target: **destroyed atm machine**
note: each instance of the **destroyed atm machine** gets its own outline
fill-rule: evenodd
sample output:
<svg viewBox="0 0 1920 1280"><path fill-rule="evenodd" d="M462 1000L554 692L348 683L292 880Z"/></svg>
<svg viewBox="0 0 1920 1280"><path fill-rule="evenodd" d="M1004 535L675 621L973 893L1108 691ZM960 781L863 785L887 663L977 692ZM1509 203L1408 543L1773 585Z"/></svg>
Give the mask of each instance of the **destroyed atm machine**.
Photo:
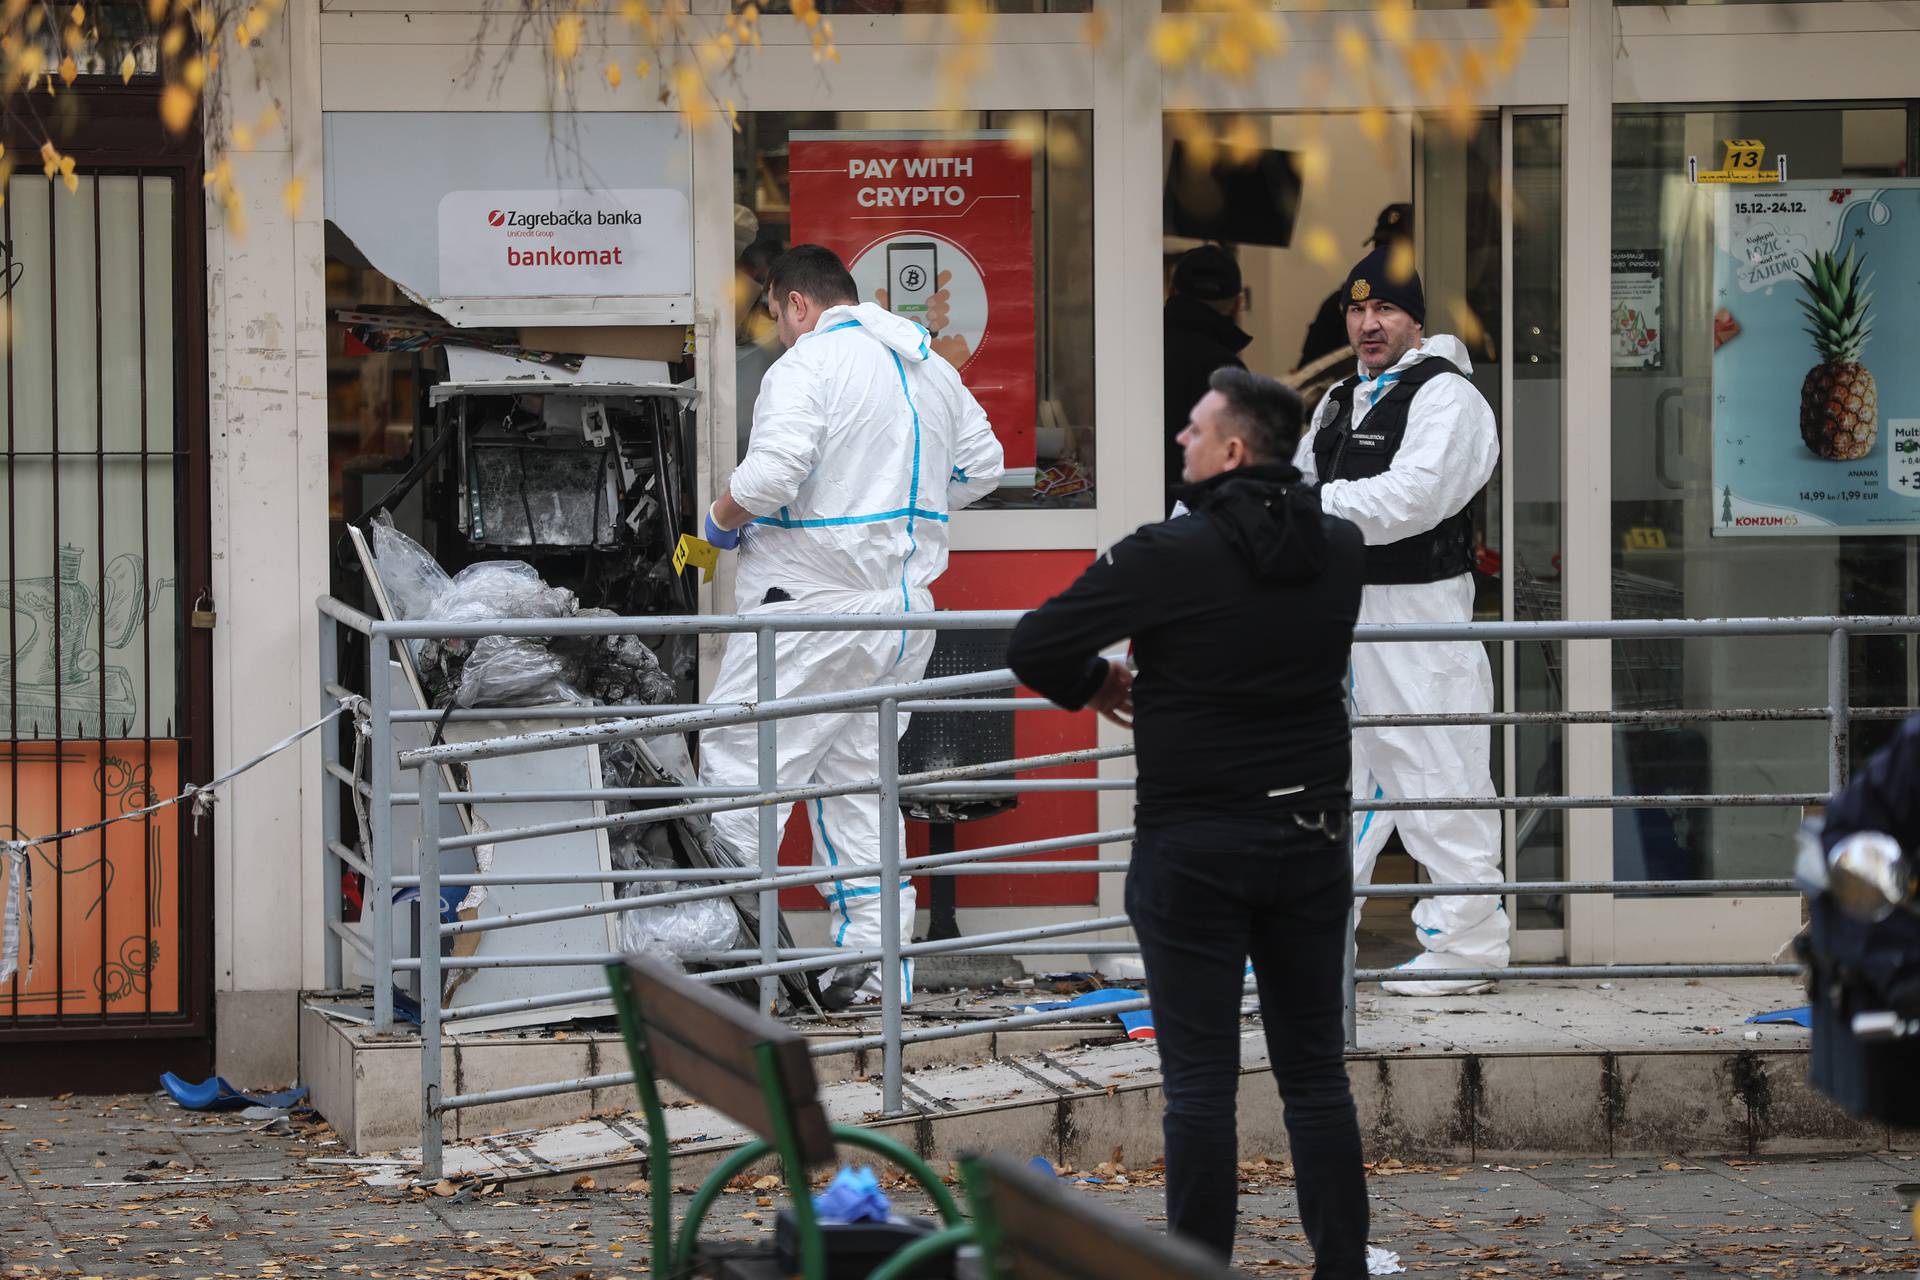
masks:
<svg viewBox="0 0 1920 1280"><path fill-rule="evenodd" d="M696 575L675 573L672 556L683 532L698 532L697 460L707 427L696 423L693 157L690 138L674 112L336 111L325 113L327 247L333 319L366 350L415 354L416 384L438 380L418 397L406 459L388 463L414 484L411 502L380 499L386 473L342 507L349 522L384 505L444 575L493 561L524 561L544 586L572 592L578 608L631 617L697 614ZM555 966L478 969L449 1002L508 1000L540 994L538 984L584 990L599 974ZM518 948L606 953L610 938L575 920L565 948L537 937L540 926L464 934L488 953ZM675 686L671 701L697 701L696 637L639 635ZM661 705L666 697L626 697L601 667L584 670L576 646L553 642L580 694L606 705ZM560 906L525 886L491 886L479 913ZM436 710L452 705L425 643L414 656L433 687L405 691ZM601 750L589 761L590 781L544 784L570 792L620 776ZM492 722L449 719L413 725L452 741ZM579 852L600 868L633 853L596 831L598 849ZM555 698L475 698L469 705L537 707ZM562 857L544 841L521 841L526 857ZM475 817L500 830L512 817L476 806ZM549 804L533 821L559 820L566 804ZM537 717L513 721L516 731L548 723ZM490 607L484 617L519 616Z"/></svg>
<svg viewBox="0 0 1920 1280"><path fill-rule="evenodd" d="M548 583L573 590L583 608L600 608L628 616L698 613L693 575L675 572L672 555L683 532L698 531L694 484L694 385L690 382L654 381L536 381L493 366L499 357L476 363L456 347L448 349L450 378L428 392L434 419L426 446L444 459L425 508L443 563L451 572L474 560L510 557L530 563ZM696 678L695 637L667 636L660 639L660 662L690 701Z"/></svg>
<svg viewBox="0 0 1920 1280"><path fill-rule="evenodd" d="M693 161L690 139L674 112L479 112L330 110L324 118L326 239L333 317L361 351L415 354L415 384L439 381L417 399L408 473L419 483L417 517L392 503L397 523L426 546L449 573L488 559L524 560L549 584L574 591L581 607L631 616L697 613L694 586L674 575L670 558L681 533L699 527L694 515L695 450ZM661 663L692 692L694 643L676 637L660 650ZM364 501L343 503L348 520L379 505L370 485Z"/></svg>
<svg viewBox="0 0 1920 1280"><path fill-rule="evenodd" d="M674 571L674 549L693 518L695 386L672 380L667 362L554 358L538 362L436 334L447 375L427 392L410 464L376 507L417 492L409 523L421 542L387 524L386 535L411 549L450 590L500 582L457 602L445 617L558 617L595 611L632 617L698 613L693 576ZM482 647L426 641L394 657L396 706L531 705L585 698L617 707L691 701L697 698L696 637L667 634L608 641L512 640L489 649L482 697L464 697ZM443 857L443 872L546 870L589 872L649 866L678 848L698 862L700 850L662 825L578 834L501 846L488 854L502 865L468 865L468 854ZM653 932L674 926L656 910L466 935L453 954L596 954L637 945L628 926L644 917ZM523 772L531 789L664 784L676 779L626 777L636 763L610 748L584 747L515 759L504 778L485 779L493 764L467 765L474 788L496 791ZM442 993L449 1008L533 999L594 985L595 969L552 967L455 970ZM609 885L583 883L495 886L483 896L442 893L441 916L467 919L581 905L604 897ZM582 800L571 806L451 806L442 816L443 836L551 820L592 819L612 810ZM382 582L381 614L408 617L399 593L407 561L389 560L380 529L369 525L355 541ZM449 722L395 726L402 747L505 732L500 722ZM470 1031L606 1014L603 1001L586 1002L461 1024ZM419 919L409 910L395 917L396 947L406 953L420 945ZM369 347L382 341L370 315L340 313ZM499 562L518 562L538 575L485 572ZM730 926L695 950L722 949L735 936ZM669 768L687 780L691 765L683 750ZM417 998L417 975L407 976L401 996ZM513 721L515 732L564 722ZM643 644L654 653L640 664L628 650ZM423 330L433 322L413 314L407 321ZM556 670L572 683L555 693Z"/></svg>

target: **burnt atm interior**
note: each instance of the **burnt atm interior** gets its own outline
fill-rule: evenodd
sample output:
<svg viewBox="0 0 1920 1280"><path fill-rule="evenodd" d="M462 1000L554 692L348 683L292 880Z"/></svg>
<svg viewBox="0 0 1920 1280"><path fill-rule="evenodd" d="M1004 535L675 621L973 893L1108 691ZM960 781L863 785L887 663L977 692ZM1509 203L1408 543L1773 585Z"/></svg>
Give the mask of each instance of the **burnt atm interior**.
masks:
<svg viewBox="0 0 1920 1280"><path fill-rule="evenodd" d="M486 561L519 561L531 567L547 585L573 593L578 608L634 616L696 613L694 573L675 573L671 559L682 532L698 532L694 499L694 389L682 331L638 329L460 329L410 300L330 226L327 272L330 510L334 548L332 588L336 597L377 614L348 527L366 532L382 518L426 551L449 576ZM679 700L694 701L695 653L693 637L648 637L662 671L674 679Z"/></svg>

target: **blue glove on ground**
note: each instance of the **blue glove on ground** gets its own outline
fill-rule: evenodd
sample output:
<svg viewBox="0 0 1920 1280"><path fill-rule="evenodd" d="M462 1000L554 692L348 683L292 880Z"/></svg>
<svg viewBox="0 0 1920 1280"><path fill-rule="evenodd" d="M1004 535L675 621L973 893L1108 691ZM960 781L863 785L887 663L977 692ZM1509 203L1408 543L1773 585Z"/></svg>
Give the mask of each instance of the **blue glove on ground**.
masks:
<svg viewBox="0 0 1920 1280"><path fill-rule="evenodd" d="M881 1189L871 1168L864 1166L857 1168L842 1166L824 1191L814 1197L815 1211L823 1221L839 1222L888 1221L891 1214L890 1200Z"/></svg>
<svg viewBox="0 0 1920 1280"><path fill-rule="evenodd" d="M741 534L739 530L726 530L721 528L714 519L713 510L711 506L705 518L704 539L711 545L721 550L733 551L738 549Z"/></svg>

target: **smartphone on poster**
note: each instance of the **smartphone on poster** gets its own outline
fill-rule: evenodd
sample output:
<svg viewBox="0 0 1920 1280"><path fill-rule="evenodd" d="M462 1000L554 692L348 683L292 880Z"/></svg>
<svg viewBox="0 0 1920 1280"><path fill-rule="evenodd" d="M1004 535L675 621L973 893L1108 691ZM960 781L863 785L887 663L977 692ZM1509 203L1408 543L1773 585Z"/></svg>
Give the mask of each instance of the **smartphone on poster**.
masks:
<svg viewBox="0 0 1920 1280"><path fill-rule="evenodd" d="M887 245L888 289L889 308L893 313L925 325L929 308L929 299L936 290L937 270L937 245L929 241L896 241Z"/></svg>

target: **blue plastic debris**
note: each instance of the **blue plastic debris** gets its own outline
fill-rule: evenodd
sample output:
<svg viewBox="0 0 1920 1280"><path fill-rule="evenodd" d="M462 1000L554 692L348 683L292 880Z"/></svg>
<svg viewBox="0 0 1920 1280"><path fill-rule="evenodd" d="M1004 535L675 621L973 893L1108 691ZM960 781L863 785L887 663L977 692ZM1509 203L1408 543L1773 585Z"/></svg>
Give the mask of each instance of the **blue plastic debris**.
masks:
<svg viewBox="0 0 1920 1280"><path fill-rule="evenodd" d="M1811 1006L1798 1007L1757 1014L1745 1020L1750 1024L1795 1024L1811 1030Z"/></svg>
<svg viewBox="0 0 1920 1280"><path fill-rule="evenodd" d="M1030 1167L1049 1178L1057 1178L1057 1173L1049 1160L1043 1156L1034 1156L1029 1162Z"/></svg>
<svg viewBox="0 0 1920 1280"><path fill-rule="evenodd" d="M871 1168L866 1166L855 1168L843 1166L824 1190L814 1197L815 1211L823 1222L889 1221L891 1213L890 1201L881 1189Z"/></svg>
<svg viewBox="0 0 1920 1280"><path fill-rule="evenodd" d="M464 901L468 891L465 885L443 885L440 890L441 902L441 924L452 923L458 920L459 904ZM420 889L415 886L403 888L394 892L393 901L396 906L419 901Z"/></svg>
<svg viewBox="0 0 1920 1280"><path fill-rule="evenodd" d="M416 1026L421 1025L422 1017L418 1002L413 996L396 986L393 990L393 1007L395 1017Z"/></svg>
<svg viewBox="0 0 1920 1280"><path fill-rule="evenodd" d="M1140 999L1144 993L1122 988L1105 988L1085 993L1070 1000L1044 1003L1028 1006L1032 1011L1041 1012ZM1155 1034L1151 1010L1124 1011L1117 1015L1129 1039L1154 1039Z"/></svg>
<svg viewBox="0 0 1920 1280"><path fill-rule="evenodd" d="M304 1085L288 1091L248 1093L237 1089L222 1077L215 1076L202 1083L191 1083L167 1071L160 1076L161 1086L179 1106L195 1111L215 1111L236 1110L254 1106L282 1109L290 1108L305 1099L309 1091Z"/></svg>

